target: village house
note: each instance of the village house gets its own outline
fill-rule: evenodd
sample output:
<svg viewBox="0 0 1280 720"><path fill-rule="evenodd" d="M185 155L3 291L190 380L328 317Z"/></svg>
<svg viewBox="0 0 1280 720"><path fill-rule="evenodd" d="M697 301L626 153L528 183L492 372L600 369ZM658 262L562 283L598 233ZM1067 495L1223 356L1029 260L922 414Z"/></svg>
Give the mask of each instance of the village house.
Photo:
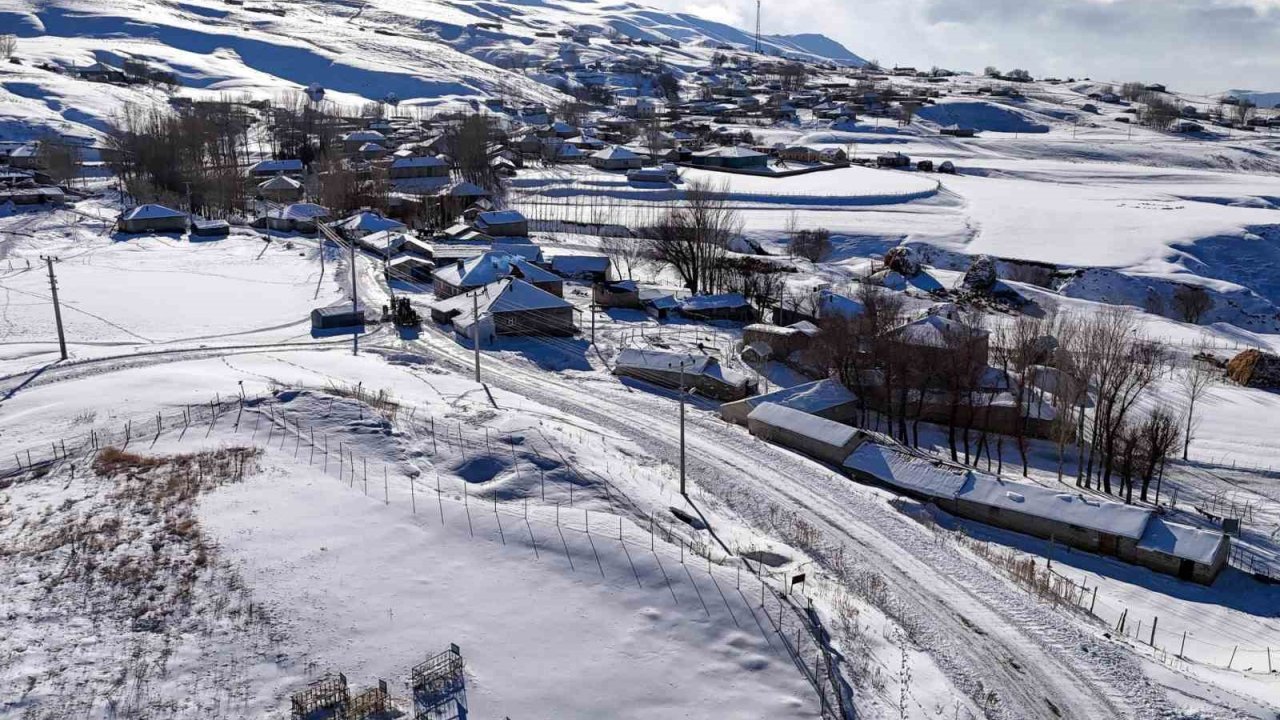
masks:
<svg viewBox="0 0 1280 720"><path fill-rule="evenodd" d="M643 166L643 160L640 155L624 147L614 146L595 152L590 156L589 161L591 166L599 169L612 171L638 169Z"/></svg>
<svg viewBox="0 0 1280 720"><path fill-rule="evenodd" d="M301 200L304 194L304 188L302 183L285 175L278 175L257 185L257 191L259 196L272 202L285 203L295 202Z"/></svg>
<svg viewBox="0 0 1280 720"><path fill-rule="evenodd" d="M755 393L756 385L747 375L721 366L714 357L628 348L622 350L616 359L613 373L618 376L636 379L667 388L693 390L704 396L723 401L738 400Z"/></svg>
<svg viewBox="0 0 1280 720"><path fill-rule="evenodd" d="M876 160L877 167L886 168L909 168L911 164L910 157L900 152L890 152L878 156Z"/></svg>
<svg viewBox="0 0 1280 720"><path fill-rule="evenodd" d="M188 215L180 211L157 204L143 204L135 207L122 213L117 220L117 229L124 233L163 233L174 232L181 233L186 231L188 226Z"/></svg>
<svg viewBox="0 0 1280 720"><path fill-rule="evenodd" d="M249 167L247 173L250 178L270 178L282 174L294 178L301 177L304 171L304 165L300 159L284 159L280 160L265 160L255 163Z"/></svg>
<svg viewBox="0 0 1280 720"><path fill-rule="evenodd" d="M30 142L22 145L11 150L8 155L8 162L11 168L25 170L44 170L44 162L40 152L40 142Z"/></svg>
<svg viewBox="0 0 1280 720"><path fill-rule="evenodd" d="M434 292L437 298L444 299L487 285L508 277L515 277L558 297L563 297L563 279L549 271L541 268L518 257L502 253L488 252L466 260L459 260L450 266L438 262L434 276Z"/></svg>
<svg viewBox="0 0 1280 720"><path fill-rule="evenodd" d="M866 440L866 436L856 428L769 401L755 407L747 417L747 425L751 434L766 441L792 449L817 460L839 467Z"/></svg>
<svg viewBox="0 0 1280 720"><path fill-rule="evenodd" d="M307 234L312 234L318 231L318 223L328 221L331 217L329 209L311 203L296 203L285 206L269 208L265 215L259 217L253 222L253 226L281 232L297 232Z"/></svg>
<svg viewBox="0 0 1280 720"><path fill-rule="evenodd" d="M332 223L332 228L349 236L359 238L376 233L391 230L402 231L408 229L403 223L385 217L380 213L370 210L364 210L336 222Z"/></svg>
<svg viewBox="0 0 1280 720"><path fill-rule="evenodd" d="M568 337L576 334L573 305L561 298L515 277L506 277L494 282L434 303L431 310L433 321L444 324L451 323L459 336L478 339L482 346L492 344L499 336L537 336Z"/></svg>
<svg viewBox="0 0 1280 720"><path fill-rule="evenodd" d="M962 345L973 345L965 353L978 367L985 367L989 361L989 332L937 314L929 314L921 318L886 332L886 336L900 351L913 357L923 366L943 367L950 359L950 355Z"/></svg>
<svg viewBox="0 0 1280 720"><path fill-rule="evenodd" d="M431 282L434 265L432 261L410 253L403 253L391 259L386 265L388 280L397 280L414 284Z"/></svg>
<svg viewBox="0 0 1280 720"><path fill-rule="evenodd" d="M372 130L358 130L344 134L341 139L344 152L351 154L359 153L363 145L371 143L376 144L381 147L386 143L386 137L380 132Z"/></svg>
<svg viewBox="0 0 1280 720"><path fill-rule="evenodd" d="M394 159L388 169L388 177L393 180L416 178L449 178L449 166L444 160L433 156L401 156Z"/></svg>

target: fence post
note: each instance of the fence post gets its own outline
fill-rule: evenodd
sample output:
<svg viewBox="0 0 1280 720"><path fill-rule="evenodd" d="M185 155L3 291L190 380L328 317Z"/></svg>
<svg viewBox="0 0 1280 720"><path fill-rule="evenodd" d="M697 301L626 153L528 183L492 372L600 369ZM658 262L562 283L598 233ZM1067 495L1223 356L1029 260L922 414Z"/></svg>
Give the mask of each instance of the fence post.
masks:
<svg viewBox="0 0 1280 720"><path fill-rule="evenodd" d="M1153 618L1151 630L1149 645L1154 648L1154 643L1158 621L1158 616Z"/></svg>
<svg viewBox="0 0 1280 720"><path fill-rule="evenodd" d="M1238 649L1238 645L1233 647L1233 651L1229 660L1227 667L1227 669L1231 669L1232 663L1233 665L1234 658Z"/></svg>
<svg viewBox="0 0 1280 720"><path fill-rule="evenodd" d="M384 504L389 504L389 484L386 466L384 462ZM411 488L411 496L412 494L412 486ZM415 511L416 514L416 508Z"/></svg>
<svg viewBox="0 0 1280 720"><path fill-rule="evenodd" d="M1178 655L1179 658L1184 658L1185 644L1187 633L1184 629L1182 637L1180 648Z"/></svg>

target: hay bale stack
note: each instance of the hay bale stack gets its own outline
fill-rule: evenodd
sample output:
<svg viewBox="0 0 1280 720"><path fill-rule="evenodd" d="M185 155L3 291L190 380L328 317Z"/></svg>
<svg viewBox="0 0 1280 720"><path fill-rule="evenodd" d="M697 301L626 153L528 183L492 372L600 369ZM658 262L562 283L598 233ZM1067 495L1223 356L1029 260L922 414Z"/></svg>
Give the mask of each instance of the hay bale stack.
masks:
<svg viewBox="0 0 1280 720"><path fill-rule="evenodd" d="M1280 391L1280 357L1254 349L1250 349L1240 353L1227 363L1227 377L1242 386L1275 391Z"/></svg>

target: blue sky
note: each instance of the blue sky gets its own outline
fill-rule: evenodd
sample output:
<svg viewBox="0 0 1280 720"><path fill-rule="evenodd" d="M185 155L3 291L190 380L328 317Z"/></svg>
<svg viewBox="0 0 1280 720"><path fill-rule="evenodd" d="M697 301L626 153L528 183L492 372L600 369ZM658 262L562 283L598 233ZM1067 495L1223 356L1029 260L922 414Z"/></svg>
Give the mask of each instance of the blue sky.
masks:
<svg viewBox="0 0 1280 720"><path fill-rule="evenodd" d="M1020 67L1038 75L1089 77L1108 80L1162 82L1180 90L1208 93L1237 88L1280 92L1280 0L763 0L765 32L781 33L819 32L837 39L858 55L890 65L937 66L978 71L991 64L1004 70ZM693 13L746 28L754 27L755 0L646 0L666 9Z"/></svg>

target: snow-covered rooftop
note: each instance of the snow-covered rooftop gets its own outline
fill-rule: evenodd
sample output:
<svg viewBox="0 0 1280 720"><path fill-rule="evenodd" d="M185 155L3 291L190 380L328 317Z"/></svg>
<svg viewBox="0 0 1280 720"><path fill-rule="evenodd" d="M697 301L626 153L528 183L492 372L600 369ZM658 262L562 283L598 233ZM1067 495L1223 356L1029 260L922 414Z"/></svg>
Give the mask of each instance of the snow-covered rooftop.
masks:
<svg viewBox="0 0 1280 720"><path fill-rule="evenodd" d="M836 422L790 407L770 402L759 404L747 418L837 448L844 447L858 436L858 429Z"/></svg>
<svg viewBox="0 0 1280 720"><path fill-rule="evenodd" d="M1138 543L1139 548L1194 561L1203 564L1212 564L1223 545L1228 542L1224 533L1203 530L1188 526L1167 522L1162 518L1154 515L1148 523Z"/></svg>
<svg viewBox="0 0 1280 720"><path fill-rule="evenodd" d="M531 283L551 282L560 281L560 277L529 262L518 256L500 252L487 252L476 257L438 269L435 276L444 282L455 287L474 287L488 285L508 276L516 275Z"/></svg>
<svg viewBox="0 0 1280 720"><path fill-rule="evenodd" d="M122 219L127 220L143 220L185 217L186 213L158 204L143 204L126 211L122 215Z"/></svg>
<svg viewBox="0 0 1280 720"><path fill-rule="evenodd" d="M880 482L914 494L948 500L955 499L965 486L969 472L933 462L913 455L903 450L888 446L869 442L862 445L845 460L844 467L874 478Z"/></svg>
<svg viewBox="0 0 1280 720"><path fill-rule="evenodd" d="M970 473L964 488L958 495L957 499L968 501L1132 539L1140 539L1152 514L1150 510L1094 498L1077 493L1008 481L982 474Z"/></svg>

